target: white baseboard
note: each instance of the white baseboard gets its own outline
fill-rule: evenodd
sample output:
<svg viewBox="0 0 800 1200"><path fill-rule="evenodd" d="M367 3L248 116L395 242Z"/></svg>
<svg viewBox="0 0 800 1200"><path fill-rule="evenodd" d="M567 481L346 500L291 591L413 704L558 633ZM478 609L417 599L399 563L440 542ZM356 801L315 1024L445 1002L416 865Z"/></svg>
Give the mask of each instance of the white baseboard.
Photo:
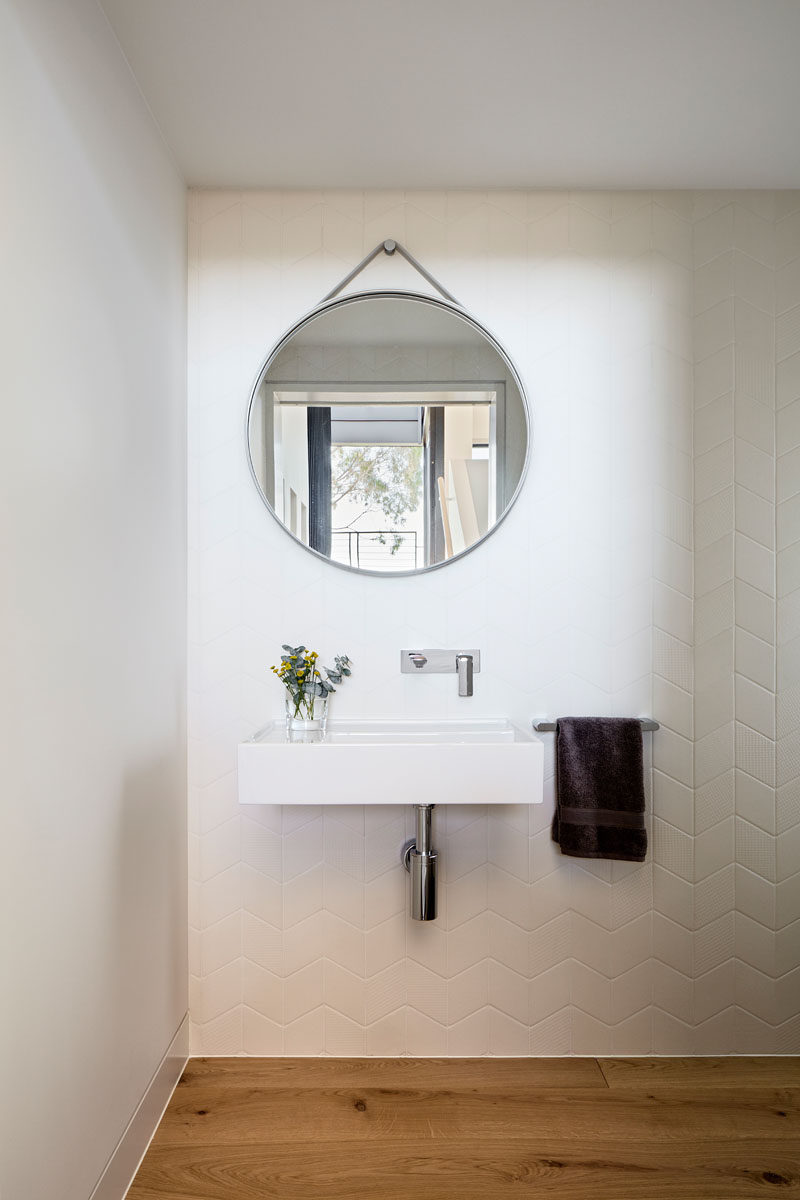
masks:
<svg viewBox="0 0 800 1200"><path fill-rule="evenodd" d="M91 1195L90 1200L123 1200L130 1186L187 1062L189 1045L189 1023L187 1014L183 1019L174 1037L155 1072L143 1096L119 1141Z"/></svg>

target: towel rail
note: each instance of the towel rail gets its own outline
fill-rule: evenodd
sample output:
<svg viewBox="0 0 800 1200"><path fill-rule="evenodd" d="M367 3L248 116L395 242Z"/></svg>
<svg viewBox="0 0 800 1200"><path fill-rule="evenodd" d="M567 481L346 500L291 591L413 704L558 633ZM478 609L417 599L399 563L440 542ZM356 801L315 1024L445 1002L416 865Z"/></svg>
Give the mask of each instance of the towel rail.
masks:
<svg viewBox="0 0 800 1200"><path fill-rule="evenodd" d="M533 720L532 725L535 732L554 732L556 729L556 721L537 721ZM656 721L646 718L641 718L640 721L643 731L654 731L660 729L660 724Z"/></svg>

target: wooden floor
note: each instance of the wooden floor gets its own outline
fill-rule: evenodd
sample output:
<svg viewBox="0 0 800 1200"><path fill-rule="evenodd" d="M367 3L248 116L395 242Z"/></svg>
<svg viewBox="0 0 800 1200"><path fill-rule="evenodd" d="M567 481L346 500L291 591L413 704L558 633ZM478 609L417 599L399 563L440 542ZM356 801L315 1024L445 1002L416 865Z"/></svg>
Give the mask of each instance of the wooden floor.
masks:
<svg viewBox="0 0 800 1200"><path fill-rule="evenodd" d="M800 1196L800 1058L632 1059L215 1059L191 1059L128 1195L128 1200L307 1200L366 1197L382 1200L473 1200L550 1196L566 1200L736 1200L740 1197Z"/></svg>

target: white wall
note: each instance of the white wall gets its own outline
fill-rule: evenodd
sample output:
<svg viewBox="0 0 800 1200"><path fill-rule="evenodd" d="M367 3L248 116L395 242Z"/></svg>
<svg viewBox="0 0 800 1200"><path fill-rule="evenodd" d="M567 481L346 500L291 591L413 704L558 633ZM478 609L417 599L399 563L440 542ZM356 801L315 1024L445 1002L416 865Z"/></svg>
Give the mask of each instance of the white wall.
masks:
<svg viewBox="0 0 800 1200"><path fill-rule="evenodd" d="M0 431L2 714L2 836L0 840L0 1030L0 1190L5 1200L87 1200L186 1010L184 693L185 627L185 221L184 190L95 0L1 0L0 5L0 138L4 171L0 204L2 427Z"/></svg>
<svg viewBox="0 0 800 1200"><path fill-rule="evenodd" d="M190 208L190 482L190 958L195 1050L205 1052L376 1054L662 1053L797 1050L798 887L797 674L797 492L800 202L798 194L355 192L197 192ZM359 578L320 564L293 544L264 509L246 470L241 422L252 384L269 346L380 240L397 238L502 340L519 367L534 411L531 471L516 507L490 540L463 561L417 579ZM282 709L279 691L267 668L284 640L352 655L354 676L335 698L336 714L506 714L518 720L572 713L653 714L663 726L652 739L651 852L645 865L569 860L551 843L552 764L542 808L438 809L435 820L442 875L440 919L428 927L409 921L399 849L409 831L406 811L380 808L237 809L235 743ZM775 548L749 546L772 527L757 503L760 487L774 509L773 382L778 364L783 601L782 789L773 790L774 742L755 744L755 708L744 707L745 677L760 668L732 620L734 439L737 492L738 572L753 571L765 601L767 655ZM473 700L459 700L451 679L399 676L401 647L479 645L484 657ZM395 259L376 261L357 286L420 286L420 279ZM759 815L744 812L747 779L762 770L771 776ZM694 740L695 595L698 607L697 744ZM733 741L733 648L736 655L738 751ZM763 712L777 704L771 675L763 681ZM713 603L715 569L732 585ZM767 834L763 857L747 826ZM737 600L737 627L750 619ZM722 492L719 513L705 500Z"/></svg>

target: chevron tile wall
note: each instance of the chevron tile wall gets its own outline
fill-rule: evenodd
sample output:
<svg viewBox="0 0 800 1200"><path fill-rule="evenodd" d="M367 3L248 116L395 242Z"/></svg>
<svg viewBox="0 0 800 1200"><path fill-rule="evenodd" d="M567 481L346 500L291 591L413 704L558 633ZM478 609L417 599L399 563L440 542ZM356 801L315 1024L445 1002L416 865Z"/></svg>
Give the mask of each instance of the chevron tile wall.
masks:
<svg viewBox="0 0 800 1200"><path fill-rule="evenodd" d="M800 343L800 195L783 193L194 192L190 194L190 734L191 1004L195 1052L274 1054L619 1054L800 1050ZM520 368L533 412L533 463L518 505L491 539L466 560L419 579L361 579L319 564L290 541L262 506L247 472L242 423L250 388L272 343L387 236L400 241L500 338ZM411 831L407 809L252 807L242 816L235 796L235 745L281 708L269 667L280 642L295 639L351 654L357 673L337 698L337 715L456 713L459 702L448 679L399 677L396 652L404 645L471 641L486 657L470 706L471 715L652 714L663 723L648 749L649 861L642 866L568 860L549 841L554 786L551 746L544 806L439 809L434 817L443 873L440 919L428 927L409 921L399 848ZM375 261L362 285L420 288L420 278L396 259ZM502 668L509 646L528 669L522 679Z"/></svg>

